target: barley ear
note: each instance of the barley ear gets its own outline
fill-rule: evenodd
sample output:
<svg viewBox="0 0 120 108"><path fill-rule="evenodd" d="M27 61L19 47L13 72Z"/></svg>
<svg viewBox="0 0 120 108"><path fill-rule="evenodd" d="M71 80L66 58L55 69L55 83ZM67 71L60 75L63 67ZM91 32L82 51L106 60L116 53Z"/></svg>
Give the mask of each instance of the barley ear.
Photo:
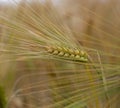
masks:
<svg viewBox="0 0 120 108"><path fill-rule="evenodd" d="M70 60L73 60L81 62L88 62L88 60L87 53L83 51L80 49L75 49L64 47L59 46L57 47L46 47L46 51L50 54L52 55L56 55L58 57L63 57Z"/></svg>

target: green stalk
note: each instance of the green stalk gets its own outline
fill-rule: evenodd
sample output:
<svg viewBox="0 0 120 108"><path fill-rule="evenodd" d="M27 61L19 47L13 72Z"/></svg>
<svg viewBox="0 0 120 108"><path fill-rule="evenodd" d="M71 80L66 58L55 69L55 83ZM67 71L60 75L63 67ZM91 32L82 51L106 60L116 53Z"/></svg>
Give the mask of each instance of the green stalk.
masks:
<svg viewBox="0 0 120 108"><path fill-rule="evenodd" d="M5 93L2 87L0 85L0 108L5 108L6 104Z"/></svg>

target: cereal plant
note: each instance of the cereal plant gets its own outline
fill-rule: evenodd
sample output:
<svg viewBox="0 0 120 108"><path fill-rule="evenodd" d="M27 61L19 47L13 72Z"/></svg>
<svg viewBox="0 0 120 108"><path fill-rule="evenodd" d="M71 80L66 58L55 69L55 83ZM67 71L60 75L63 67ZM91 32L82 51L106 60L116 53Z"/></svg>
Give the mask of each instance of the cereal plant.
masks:
<svg viewBox="0 0 120 108"><path fill-rule="evenodd" d="M50 0L45 1L37 0L23 0L19 1L13 0L12 4L1 5L0 12L0 61L1 66L0 67L1 83L4 87L6 92L7 100L6 108L119 108L120 90L120 83L119 79L120 71L119 72L120 66L120 47L119 49L120 41L120 34L119 29L120 25L119 12L119 0L114 1L110 0L103 3L96 1L91 5L87 0L84 2L81 0L75 0L76 9L71 7L71 4L73 4L73 0L60 1L65 4L65 10L63 7L63 11L58 7L54 4L54 0L50 1ZM71 11L75 9L75 12ZM80 12L78 10L79 8Z"/></svg>

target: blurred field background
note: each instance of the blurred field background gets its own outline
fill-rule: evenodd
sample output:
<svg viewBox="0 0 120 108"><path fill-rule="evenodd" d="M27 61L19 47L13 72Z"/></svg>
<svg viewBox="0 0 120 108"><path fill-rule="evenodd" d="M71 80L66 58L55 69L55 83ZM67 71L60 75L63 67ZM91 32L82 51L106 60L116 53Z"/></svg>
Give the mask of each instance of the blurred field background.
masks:
<svg viewBox="0 0 120 108"><path fill-rule="evenodd" d="M120 104L120 37L120 0L53 0L48 0L44 1L36 0L31 0L31 2L26 0L22 0L19 2L15 1L11 4L0 4L0 84L5 90L7 105L5 105L9 108L119 108ZM39 46L48 45L52 43L61 45L62 41L69 47L77 46L79 48L83 48L88 54L92 60L92 62L84 63L77 61L71 61L64 59L59 58L55 58L51 59L46 53L41 55L40 51L43 52ZM38 40L33 38L37 35L34 35L32 32L36 33L40 36ZM32 52L38 52L39 55L35 56L31 56ZM26 33L25 28L32 31L31 33ZM65 41L70 38L70 41ZM22 55L25 53L27 55Z"/></svg>

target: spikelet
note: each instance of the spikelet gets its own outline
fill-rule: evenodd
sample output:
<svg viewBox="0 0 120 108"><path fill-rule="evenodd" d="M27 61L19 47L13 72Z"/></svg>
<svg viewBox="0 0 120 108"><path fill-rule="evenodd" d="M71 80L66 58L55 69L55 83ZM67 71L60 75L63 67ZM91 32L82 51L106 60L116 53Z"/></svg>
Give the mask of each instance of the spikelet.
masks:
<svg viewBox="0 0 120 108"><path fill-rule="evenodd" d="M86 52L83 51L79 49L75 49L64 47L59 46L57 47L46 47L46 51L52 55L57 55L55 56L61 57L72 60L83 62L88 62L88 57L86 53Z"/></svg>

